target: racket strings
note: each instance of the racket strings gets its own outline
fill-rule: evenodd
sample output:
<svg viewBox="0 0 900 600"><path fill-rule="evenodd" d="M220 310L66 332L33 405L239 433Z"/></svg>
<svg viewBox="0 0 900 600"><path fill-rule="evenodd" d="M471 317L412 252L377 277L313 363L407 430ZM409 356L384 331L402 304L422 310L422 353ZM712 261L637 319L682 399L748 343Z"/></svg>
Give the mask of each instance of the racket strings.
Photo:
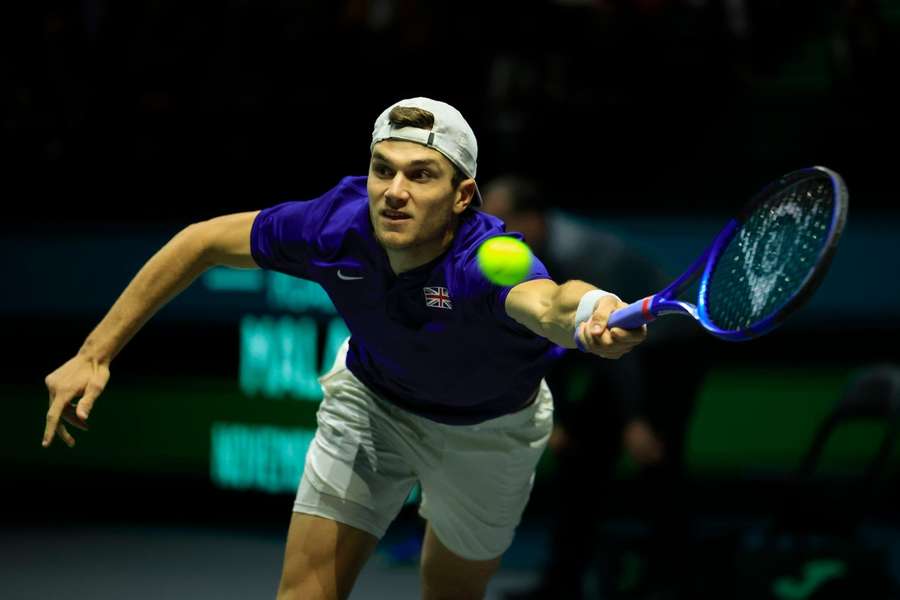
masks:
<svg viewBox="0 0 900 600"><path fill-rule="evenodd" d="M743 330L773 316L800 291L816 265L818 257L828 238L835 202L831 180L827 177L812 177L795 183L759 203L747 218L723 251L708 281L707 302L710 317L714 324L725 330Z"/></svg>

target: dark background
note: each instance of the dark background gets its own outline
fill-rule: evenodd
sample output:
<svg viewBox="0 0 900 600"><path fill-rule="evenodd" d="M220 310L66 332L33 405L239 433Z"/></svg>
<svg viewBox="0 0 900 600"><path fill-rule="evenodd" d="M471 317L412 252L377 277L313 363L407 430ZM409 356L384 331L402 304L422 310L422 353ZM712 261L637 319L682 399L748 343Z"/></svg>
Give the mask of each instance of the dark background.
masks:
<svg viewBox="0 0 900 600"><path fill-rule="evenodd" d="M195 292L165 308L113 365L113 379L93 418L105 434L81 434L76 450L38 448L47 396L41 379L72 354L144 260L183 225L220 214L259 209L287 199L317 197L345 175L365 173L372 122L384 107L401 98L421 95L446 100L463 111L479 138L479 182L510 172L527 173L543 182L552 208L587 227L611 226L659 257L673 276L748 197L776 176L818 163L843 174L852 197L847 233L831 273L807 313L775 335L746 345L699 341L695 350L713 375L700 404L692 451L698 509L759 516L780 503L780 484L810 440L812 430L856 368L900 359L895 344L900 307L900 212L893 186L898 128L896 79L900 62L900 4L891 1L679 2L660 0L585 3L373 2L205 2L84 0L3 4L0 13L0 192L5 200L1 231L6 277L0 316L8 347L0 370L10 433L0 446L9 491L3 499L10 525L61 523L60 504L86 520L230 524L283 530L291 495L219 489L210 482L206 447L174 436L197 434L170 421L236 420L309 426L314 408L291 409L241 397L236 385L240 315L267 310L263 304ZM872 448L870 433L843 441L843 465L853 472ZM554 465L543 463L530 515L539 520L547 507L541 482ZM740 415L744 445L721 431ZM762 382L758 400L746 393L748 381ZM771 447L746 441L769 435L780 441ZM160 500L160 491L177 494L177 503ZM137 400L140 390L157 401Z"/></svg>
<svg viewBox="0 0 900 600"><path fill-rule="evenodd" d="M181 223L226 212L259 208L281 198L317 195L346 173L364 173L371 125L383 107L400 98L421 95L445 99L466 114L480 141L480 181L513 169L538 176L552 185L552 205L589 214L727 214L767 181L796 168L821 163L843 174L853 194L855 215L897 210L887 184L896 124L897 6L889 1L766 1L747 3L641 1L572 6L550 2L492 3L344 2L83 2L8 3L3 9L3 159L10 223L139 221Z"/></svg>

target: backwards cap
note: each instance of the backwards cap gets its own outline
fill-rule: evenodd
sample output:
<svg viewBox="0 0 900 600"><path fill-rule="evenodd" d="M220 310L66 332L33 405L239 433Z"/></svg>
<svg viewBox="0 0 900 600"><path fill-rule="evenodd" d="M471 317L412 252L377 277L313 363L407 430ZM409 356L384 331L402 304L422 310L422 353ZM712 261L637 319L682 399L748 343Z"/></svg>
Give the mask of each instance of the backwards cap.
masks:
<svg viewBox="0 0 900 600"><path fill-rule="evenodd" d="M415 142L437 150L461 170L467 177L474 178L476 174L478 146L474 133L460 112L449 104L423 97L400 100L384 110L376 120L373 131L370 152L376 143L388 139L394 139ZM434 123L431 129L424 129L408 126L398 127L391 123L389 117L391 111L397 107L417 108L430 112L434 117ZM472 204L476 206L482 206L481 195L477 188Z"/></svg>

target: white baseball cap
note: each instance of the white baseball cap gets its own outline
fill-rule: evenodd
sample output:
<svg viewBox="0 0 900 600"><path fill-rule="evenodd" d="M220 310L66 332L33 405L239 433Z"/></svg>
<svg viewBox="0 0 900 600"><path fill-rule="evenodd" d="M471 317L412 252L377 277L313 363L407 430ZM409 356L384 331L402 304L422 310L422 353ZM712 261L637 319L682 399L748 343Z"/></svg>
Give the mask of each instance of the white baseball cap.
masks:
<svg viewBox="0 0 900 600"><path fill-rule="evenodd" d="M459 111L447 103L423 97L399 100L383 111L375 121L370 148L372 150L375 144L386 139L394 139L415 142L437 150L461 170L467 177L474 178L477 170L477 159L478 147L474 132ZM418 108L430 112L434 117L434 123L431 129L423 129L409 126L397 127L389 121L390 111L397 107ZM482 206L482 200L480 192L477 188L472 202L473 206Z"/></svg>

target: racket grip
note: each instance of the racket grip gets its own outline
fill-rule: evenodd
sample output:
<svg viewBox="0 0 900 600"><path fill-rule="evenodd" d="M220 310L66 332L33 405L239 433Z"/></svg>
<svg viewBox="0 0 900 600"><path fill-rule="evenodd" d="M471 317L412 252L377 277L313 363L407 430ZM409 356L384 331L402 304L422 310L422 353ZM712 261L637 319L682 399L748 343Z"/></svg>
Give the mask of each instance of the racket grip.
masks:
<svg viewBox="0 0 900 600"><path fill-rule="evenodd" d="M617 327L625 329L636 329L647 323L652 321L656 318L649 310L653 295L630 304L626 307L615 311L610 315L607 327Z"/></svg>

